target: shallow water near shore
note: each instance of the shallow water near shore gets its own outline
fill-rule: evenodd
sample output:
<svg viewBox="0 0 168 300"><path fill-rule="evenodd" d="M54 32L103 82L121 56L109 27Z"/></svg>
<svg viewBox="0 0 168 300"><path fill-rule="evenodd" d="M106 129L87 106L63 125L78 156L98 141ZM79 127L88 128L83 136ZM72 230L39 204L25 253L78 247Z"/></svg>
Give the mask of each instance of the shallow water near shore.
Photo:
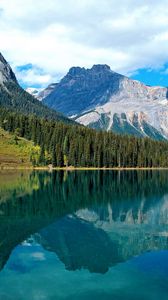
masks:
<svg viewBox="0 0 168 300"><path fill-rule="evenodd" d="M0 299L15 299L19 300L38 299L94 299L146 299L168 299L168 171L164 170L118 171L84 171L60 171L47 172L41 171L5 171L0 173Z"/></svg>

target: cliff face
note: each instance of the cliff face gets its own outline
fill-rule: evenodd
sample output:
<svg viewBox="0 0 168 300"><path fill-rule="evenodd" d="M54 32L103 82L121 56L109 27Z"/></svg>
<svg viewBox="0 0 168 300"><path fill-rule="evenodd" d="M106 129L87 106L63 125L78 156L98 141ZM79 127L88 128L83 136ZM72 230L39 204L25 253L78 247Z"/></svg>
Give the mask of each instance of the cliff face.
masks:
<svg viewBox="0 0 168 300"><path fill-rule="evenodd" d="M63 78L56 88L48 97L44 99L44 103L51 107L55 109L58 107L60 111L64 111L64 113L70 116L82 113L84 110L95 107L99 104L103 104L107 102L109 98L109 96L117 91L119 87L119 82L123 76L113 72L109 69L111 68L106 65L95 65L90 69L76 67L72 67L69 71L67 75Z"/></svg>
<svg viewBox="0 0 168 300"><path fill-rule="evenodd" d="M105 124L107 130L113 130L119 133L132 133L138 136L147 136L157 138L163 137L168 138L168 111L167 88L155 87L149 87L144 85L139 82L131 80L125 77L120 81L119 89L115 94L111 95L108 101L103 105L99 105L90 111L88 111L81 115L76 118L77 122L96 128L103 128ZM102 122L105 117L106 121Z"/></svg>
<svg viewBox="0 0 168 300"><path fill-rule="evenodd" d="M6 82L9 81L14 81L16 84L17 82L15 75L10 66L4 58L0 52L0 83L1 85Z"/></svg>
<svg viewBox="0 0 168 300"><path fill-rule="evenodd" d="M148 136L157 139L168 139L168 89L161 87L154 87L146 86L138 81L132 80L124 76L114 72L106 65L95 65L90 69L75 67L71 68L68 73L60 82L52 92L43 100L46 105L63 113L73 118L81 124L94 128L108 130L112 130L118 133L125 133L143 137Z"/></svg>

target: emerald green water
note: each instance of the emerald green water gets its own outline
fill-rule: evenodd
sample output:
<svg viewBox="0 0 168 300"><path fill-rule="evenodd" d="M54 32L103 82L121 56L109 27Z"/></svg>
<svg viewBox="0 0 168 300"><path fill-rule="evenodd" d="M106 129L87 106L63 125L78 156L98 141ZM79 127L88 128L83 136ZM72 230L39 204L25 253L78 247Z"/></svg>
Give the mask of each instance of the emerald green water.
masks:
<svg viewBox="0 0 168 300"><path fill-rule="evenodd" d="M131 300L156 299L168 300L168 171L89 171L63 172L59 171L54 173L40 172L32 172L0 173L0 299L6 300L71 299L102 299L126 299Z"/></svg>

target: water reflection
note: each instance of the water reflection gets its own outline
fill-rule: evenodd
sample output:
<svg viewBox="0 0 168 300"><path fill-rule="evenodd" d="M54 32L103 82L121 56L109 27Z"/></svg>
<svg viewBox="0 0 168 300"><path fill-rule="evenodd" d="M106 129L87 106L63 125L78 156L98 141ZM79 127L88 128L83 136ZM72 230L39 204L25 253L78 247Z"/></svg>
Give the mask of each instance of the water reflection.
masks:
<svg viewBox="0 0 168 300"><path fill-rule="evenodd" d="M14 248L23 241L27 240L31 243L38 243L46 250L55 253L64 264L67 270L87 269L92 272L105 274L112 266L148 251L168 249L168 171L162 171L81 171L65 173L60 171L51 173L43 172L21 172L13 175L6 185L1 179L0 192L1 192L0 209L0 268L2 269Z"/></svg>

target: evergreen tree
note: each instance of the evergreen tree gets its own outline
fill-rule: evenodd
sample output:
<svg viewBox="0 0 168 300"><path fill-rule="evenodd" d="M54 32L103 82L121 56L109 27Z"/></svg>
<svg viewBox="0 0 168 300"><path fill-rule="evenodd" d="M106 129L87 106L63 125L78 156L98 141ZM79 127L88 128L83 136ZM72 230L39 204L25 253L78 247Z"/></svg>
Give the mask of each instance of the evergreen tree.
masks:
<svg viewBox="0 0 168 300"><path fill-rule="evenodd" d="M42 143L41 147L39 159L39 162L38 160L39 165L45 165L46 164L45 155L45 151L44 146Z"/></svg>
<svg viewBox="0 0 168 300"><path fill-rule="evenodd" d="M103 132L83 127L78 125L74 126L66 124L60 122L50 121L46 119L41 119L34 116L29 116L21 115L8 109L1 108L0 113L0 125L3 129L13 133L17 144L18 135L19 136L33 141L35 145L40 146L40 154L34 156L33 153L31 160L34 165L43 165L52 163L52 165L61 167L65 166L84 167L132 167L168 167L168 141L155 141L148 138L137 138L130 136L117 135L112 132Z"/></svg>
<svg viewBox="0 0 168 300"><path fill-rule="evenodd" d="M53 147L52 152L52 166L55 167L57 166L57 162L56 151L55 147Z"/></svg>

